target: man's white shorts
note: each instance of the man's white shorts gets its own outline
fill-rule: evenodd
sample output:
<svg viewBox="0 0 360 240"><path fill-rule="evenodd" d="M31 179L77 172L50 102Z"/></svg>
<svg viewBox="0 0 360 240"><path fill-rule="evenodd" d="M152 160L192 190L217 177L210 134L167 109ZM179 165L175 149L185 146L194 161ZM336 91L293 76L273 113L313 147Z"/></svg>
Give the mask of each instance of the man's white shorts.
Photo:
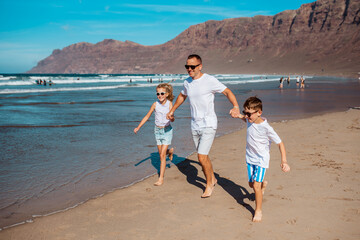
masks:
<svg viewBox="0 0 360 240"><path fill-rule="evenodd" d="M195 144L196 149L198 154L207 155L209 154L211 147L215 137L216 131L216 129L210 128L204 128L200 130L192 130L193 139Z"/></svg>

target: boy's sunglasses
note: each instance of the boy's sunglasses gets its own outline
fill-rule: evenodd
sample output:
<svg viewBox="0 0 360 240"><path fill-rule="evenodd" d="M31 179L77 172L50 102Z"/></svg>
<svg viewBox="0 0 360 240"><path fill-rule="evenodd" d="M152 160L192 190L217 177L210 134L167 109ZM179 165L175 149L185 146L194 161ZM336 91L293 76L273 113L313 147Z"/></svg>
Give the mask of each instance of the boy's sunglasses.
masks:
<svg viewBox="0 0 360 240"><path fill-rule="evenodd" d="M252 114L259 112L257 111L256 111L252 113L247 112L243 110L242 113L245 115L250 118Z"/></svg>
<svg viewBox="0 0 360 240"><path fill-rule="evenodd" d="M193 70L200 65L202 64L197 64L199 65L185 65L185 67L186 69L191 68Z"/></svg>
<svg viewBox="0 0 360 240"><path fill-rule="evenodd" d="M156 94L157 96L161 95L165 95L167 93L163 92L159 92L161 93L157 92Z"/></svg>

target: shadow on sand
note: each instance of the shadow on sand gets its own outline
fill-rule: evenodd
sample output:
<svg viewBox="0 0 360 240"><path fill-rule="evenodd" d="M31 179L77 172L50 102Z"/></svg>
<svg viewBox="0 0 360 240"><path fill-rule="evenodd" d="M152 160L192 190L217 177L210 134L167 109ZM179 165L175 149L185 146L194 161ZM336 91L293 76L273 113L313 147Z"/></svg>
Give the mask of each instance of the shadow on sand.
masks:
<svg viewBox="0 0 360 240"><path fill-rule="evenodd" d="M170 161L167 157L167 162L166 167L169 168L171 162L177 167L180 172L186 176L187 182L205 191L206 180L204 178L197 176L199 175L198 170L195 166L195 164L199 166L200 164L196 161L191 160L186 158L180 157L174 153L173 160L174 161ZM247 209L250 213L254 215L254 209L248 204L244 202L245 198L251 201L255 201L255 197L254 193L249 193L246 188L242 186L235 183L227 178L221 176L217 173L214 173L217 180L217 184L221 187L240 204ZM160 166L160 158L158 152L153 152L155 153L151 153L149 157L144 159L134 165L136 166L150 159L152 165L157 171L159 174Z"/></svg>
<svg viewBox="0 0 360 240"><path fill-rule="evenodd" d="M150 156L140 161L134 165L135 167L147 161L149 159L152 165L156 170L159 175L160 169L160 163L161 163L159 154L158 152L154 152L150 154ZM171 161L167 156L166 162L167 160L166 167L166 168L170 168L172 162L175 166L176 165L185 160L187 159L185 158L179 157L178 155L174 154L173 156L173 160Z"/></svg>
<svg viewBox="0 0 360 240"><path fill-rule="evenodd" d="M248 210L252 215L256 211L248 204L243 201L248 198L251 202L255 200L255 194L253 193L250 194L247 189L240 185L235 184L235 183L227 178L221 177L218 173L214 172L214 174L217 180L217 184L221 187L240 204ZM180 172L184 174L187 178L188 183L200 188L204 191L205 189L206 180L198 176L198 169L192 164L201 165L197 162L189 159L185 159L177 164L176 165Z"/></svg>

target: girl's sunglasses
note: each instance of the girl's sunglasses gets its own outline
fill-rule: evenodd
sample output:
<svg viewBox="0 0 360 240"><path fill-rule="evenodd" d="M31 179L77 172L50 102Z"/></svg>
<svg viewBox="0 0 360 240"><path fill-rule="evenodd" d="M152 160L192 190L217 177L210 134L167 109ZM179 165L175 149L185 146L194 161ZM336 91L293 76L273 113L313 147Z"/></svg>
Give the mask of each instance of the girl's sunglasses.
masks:
<svg viewBox="0 0 360 240"><path fill-rule="evenodd" d="M161 95L165 95L167 93L163 92L159 92L161 93L157 92L156 94L157 96Z"/></svg>
<svg viewBox="0 0 360 240"><path fill-rule="evenodd" d="M256 111L252 113L247 112L243 110L242 113L245 115L250 118L252 114L259 112L257 111Z"/></svg>

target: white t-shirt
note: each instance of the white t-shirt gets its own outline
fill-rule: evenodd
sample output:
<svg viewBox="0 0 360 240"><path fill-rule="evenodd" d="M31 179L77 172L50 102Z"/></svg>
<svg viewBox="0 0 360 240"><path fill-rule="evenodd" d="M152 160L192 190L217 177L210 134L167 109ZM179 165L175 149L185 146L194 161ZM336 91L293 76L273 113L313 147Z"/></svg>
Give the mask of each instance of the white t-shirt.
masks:
<svg viewBox="0 0 360 240"><path fill-rule="evenodd" d="M214 104L214 97L215 93L220 93L224 91L227 87L214 77L207 74L203 74L199 79L194 80L190 77L184 80L184 89L180 92L184 95L188 96L190 103L192 121L191 122L191 130L199 130L203 128L210 127L217 130L217 117L215 113Z"/></svg>
<svg viewBox="0 0 360 240"><path fill-rule="evenodd" d="M161 127L167 126L170 125L170 119L169 121L166 117L167 114L170 110L170 101L168 100L167 99L164 105L163 105L158 101L156 101L155 114L155 125Z"/></svg>
<svg viewBox="0 0 360 240"><path fill-rule="evenodd" d="M247 131L246 158L246 162L250 164L256 165L265 168L269 168L270 154L270 148L271 142L275 142L277 144L281 144L281 139L274 130L268 123L264 117L264 122L260 123L261 124L251 123L247 122Z"/></svg>

